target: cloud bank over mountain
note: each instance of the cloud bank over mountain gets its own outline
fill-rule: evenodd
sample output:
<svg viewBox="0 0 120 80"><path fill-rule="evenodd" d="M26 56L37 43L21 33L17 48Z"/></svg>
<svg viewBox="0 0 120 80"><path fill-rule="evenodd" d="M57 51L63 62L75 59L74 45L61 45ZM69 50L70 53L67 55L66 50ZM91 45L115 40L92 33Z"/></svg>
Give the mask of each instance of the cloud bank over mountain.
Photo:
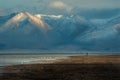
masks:
<svg viewBox="0 0 120 80"><path fill-rule="evenodd" d="M99 13L103 12L104 14L104 10L110 10L112 11L108 14L112 14L113 12L115 13L116 11L116 13L119 11L115 9L120 9L120 4L119 6L120 1L119 0L113 1L115 0L83 0L85 1L81 0L73 0L75 1L71 0L3 0L5 1L1 0L0 3L0 14L2 15L10 13L25 11L35 14L37 13L48 14L68 14L81 12L80 13L84 12L84 10L89 10L88 13L90 10L94 10L90 12L96 12L94 13L99 12L97 13L101 12ZM78 8L79 10L74 11L74 9L75 9ZM88 16L92 16L86 13L84 14L87 14ZM95 15L100 15L98 14L92 14Z"/></svg>
<svg viewBox="0 0 120 80"><path fill-rule="evenodd" d="M120 2L119 0L73 0L75 1L71 0L3 0L5 1L2 0L0 4L1 7L13 7L18 5L29 6L36 6L34 5L39 6L35 4L42 3L38 5L45 4L53 4L53 6L57 5L53 3L55 3L59 4L55 7L62 6L70 5L73 6L78 6L82 8L119 8L120 6L119 4ZM6 2L7 6L3 4L5 4ZM47 5L45 6L50 6L48 5Z"/></svg>

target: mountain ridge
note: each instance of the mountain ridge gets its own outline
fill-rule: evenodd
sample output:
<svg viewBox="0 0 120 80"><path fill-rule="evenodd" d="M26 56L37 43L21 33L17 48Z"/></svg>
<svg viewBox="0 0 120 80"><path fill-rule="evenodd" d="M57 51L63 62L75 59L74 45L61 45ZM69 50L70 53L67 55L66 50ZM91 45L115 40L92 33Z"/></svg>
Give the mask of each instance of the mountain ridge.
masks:
<svg viewBox="0 0 120 80"><path fill-rule="evenodd" d="M4 25L0 27L0 49L16 49L14 48L21 49L40 49L40 50L44 49L49 51L50 50L66 51L67 50L68 51L69 49L75 51L119 51L119 45L120 47L119 40L120 40L119 33L119 17L114 19L115 18L107 19L106 23L101 25L94 23L96 21L91 22L91 20L85 18L78 15L56 15L36 14L33 15L33 14L26 12L21 12L19 13L12 14L6 17L5 15L5 19L4 22L0 22L0 25L4 24Z"/></svg>

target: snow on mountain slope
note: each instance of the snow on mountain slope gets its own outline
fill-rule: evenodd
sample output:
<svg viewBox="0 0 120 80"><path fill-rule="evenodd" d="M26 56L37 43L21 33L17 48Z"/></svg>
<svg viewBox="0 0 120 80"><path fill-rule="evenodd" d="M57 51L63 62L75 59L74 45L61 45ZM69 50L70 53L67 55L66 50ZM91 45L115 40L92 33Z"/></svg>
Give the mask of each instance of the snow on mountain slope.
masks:
<svg viewBox="0 0 120 80"><path fill-rule="evenodd" d="M5 16L0 16L0 27L2 25L8 20L15 16L17 13L13 13Z"/></svg>
<svg viewBox="0 0 120 80"><path fill-rule="evenodd" d="M120 33L120 23L119 23L115 25L114 26L115 30L119 33Z"/></svg>
<svg viewBox="0 0 120 80"><path fill-rule="evenodd" d="M42 14L33 15L27 12L21 12L14 16L10 19L8 19L4 26L1 27L1 29L6 30L3 28L6 28L8 30L4 32L5 31L0 30L1 34L0 34L1 39L0 41L5 44L7 48L26 48L42 48L56 45L61 44L71 43L72 40L73 42L75 38L79 35L79 36L83 34L88 31L92 27L91 23L87 20L78 16L74 16L52 15L40 15ZM46 37L41 34L41 32L46 34L48 36ZM12 28L15 27L15 29ZM18 25L15 25L16 24Z"/></svg>
<svg viewBox="0 0 120 80"><path fill-rule="evenodd" d="M43 17L43 18L47 23L53 27L54 31L58 32L61 36L62 36L63 40L69 41L73 40L78 36L82 36L82 34L86 34L87 32L92 30L92 28L96 27L88 20L80 16L74 15L62 15L62 17L55 19L57 18L46 16L48 17L44 16Z"/></svg>
<svg viewBox="0 0 120 80"><path fill-rule="evenodd" d="M30 13L26 12L25 13L28 17L30 22L37 27L44 33L48 32L47 31L52 29L48 24L44 22L40 16L39 17L31 15Z"/></svg>
<svg viewBox="0 0 120 80"><path fill-rule="evenodd" d="M3 26L7 27L11 25L14 25L13 28L17 27L21 21L23 21L26 17L26 15L25 14L21 12L21 13L18 14L6 22Z"/></svg>
<svg viewBox="0 0 120 80"><path fill-rule="evenodd" d="M95 39L93 38L98 39L105 39L109 37L109 38L114 37L117 35L118 35L118 34L120 31L120 17L118 16L116 17L115 17L108 19L104 19L99 21L99 18L97 22L96 20L94 21L93 19L93 22L94 24L99 23L97 26L97 28L90 33L91 34L84 36L88 39L87 40L91 39ZM90 36L92 37L87 37Z"/></svg>
<svg viewBox="0 0 120 80"><path fill-rule="evenodd" d="M119 48L120 50L120 42L119 44L120 36L120 18L118 17L119 18L112 19L108 19L108 21L106 22L107 23L101 26L97 26L100 28L93 29L93 31L87 34L84 34L84 36L76 38L76 42L79 44L81 44L82 48L91 50L102 51L114 51L112 52L117 51L115 52L120 51Z"/></svg>
<svg viewBox="0 0 120 80"><path fill-rule="evenodd" d="M19 13L15 16L13 17L4 24L0 29L0 30L4 30L8 29L9 31L9 28L13 29L17 28L20 24L20 23L25 21L25 19L29 19L27 20L34 26L40 30L41 32L46 33L47 31L52 29L49 25L42 20L42 18L35 16L27 12L23 12Z"/></svg>
<svg viewBox="0 0 120 80"><path fill-rule="evenodd" d="M50 15L40 14L36 14L35 16L40 18L43 17L47 17L59 19L60 18L64 16L62 15Z"/></svg>
<svg viewBox="0 0 120 80"><path fill-rule="evenodd" d="M119 34L120 30L120 19L119 17L114 19L115 18L104 20L94 20L92 21L82 17L78 15L53 15L37 14L33 15L27 12L22 12L15 15L10 16L12 17L7 16L10 18L5 18L4 23L0 22L0 24L4 24L4 26L1 26L0 29L0 49L12 49L16 48L21 49L38 49L42 50L45 49L50 50L67 48L64 50L74 49L78 51L80 50L97 51L119 51L120 46L119 42L120 38ZM7 29L7 31L2 31L3 28L3 30ZM42 34L44 33L45 35Z"/></svg>

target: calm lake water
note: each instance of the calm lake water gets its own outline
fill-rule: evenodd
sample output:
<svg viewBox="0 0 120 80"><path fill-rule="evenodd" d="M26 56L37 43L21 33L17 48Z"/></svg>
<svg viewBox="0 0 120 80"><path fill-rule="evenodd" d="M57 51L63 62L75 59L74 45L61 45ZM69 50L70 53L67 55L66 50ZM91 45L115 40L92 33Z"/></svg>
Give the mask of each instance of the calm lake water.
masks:
<svg viewBox="0 0 120 80"><path fill-rule="evenodd" d="M58 59L67 58L69 56L75 56L82 55L80 56L85 55L86 55L86 53L84 54L0 54L0 66L14 65L25 64L34 64L38 63L36 64L41 63L41 64L45 62L39 62L41 61L37 62L33 62L33 61L42 60L54 60ZM103 55L108 54L110 53L99 53L99 55ZM93 54L88 54L91 55L95 55ZM97 53L96 55L98 55Z"/></svg>
<svg viewBox="0 0 120 80"><path fill-rule="evenodd" d="M28 54L30 55L11 55L7 54L9 55L0 55L0 66L14 65L23 64L32 64L36 63L34 64L39 63L44 63L42 62L33 62L31 61L42 60L53 60L65 58L70 55L40 55L42 54L38 55L39 54L35 55L31 54L33 55Z"/></svg>

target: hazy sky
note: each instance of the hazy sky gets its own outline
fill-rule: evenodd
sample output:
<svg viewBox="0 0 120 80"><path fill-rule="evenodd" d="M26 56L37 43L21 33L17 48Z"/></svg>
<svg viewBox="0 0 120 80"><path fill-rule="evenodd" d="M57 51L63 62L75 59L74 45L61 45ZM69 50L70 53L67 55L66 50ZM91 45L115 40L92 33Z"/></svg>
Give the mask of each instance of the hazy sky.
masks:
<svg viewBox="0 0 120 80"><path fill-rule="evenodd" d="M120 8L120 0L0 0L0 15L2 15L12 12L10 13L14 12L27 11L33 13L41 13L45 14L43 13L48 14L46 13L50 14L52 11L52 14L59 13L59 14L68 12L68 13L76 7L82 9L96 9L100 10L105 9L115 9Z"/></svg>
<svg viewBox="0 0 120 80"><path fill-rule="evenodd" d="M36 6L40 4L44 4L45 6L49 6L53 5L55 7L59 7L57 8L64 7L69 7L78 6L82 8L120 8L120 0L0 0L0 8L4 8L4 7L8 8L11 7L15 7L16 5L19 6L17 5L22 6L20 5L25 6L35 6L36 4Z"/></svg>

